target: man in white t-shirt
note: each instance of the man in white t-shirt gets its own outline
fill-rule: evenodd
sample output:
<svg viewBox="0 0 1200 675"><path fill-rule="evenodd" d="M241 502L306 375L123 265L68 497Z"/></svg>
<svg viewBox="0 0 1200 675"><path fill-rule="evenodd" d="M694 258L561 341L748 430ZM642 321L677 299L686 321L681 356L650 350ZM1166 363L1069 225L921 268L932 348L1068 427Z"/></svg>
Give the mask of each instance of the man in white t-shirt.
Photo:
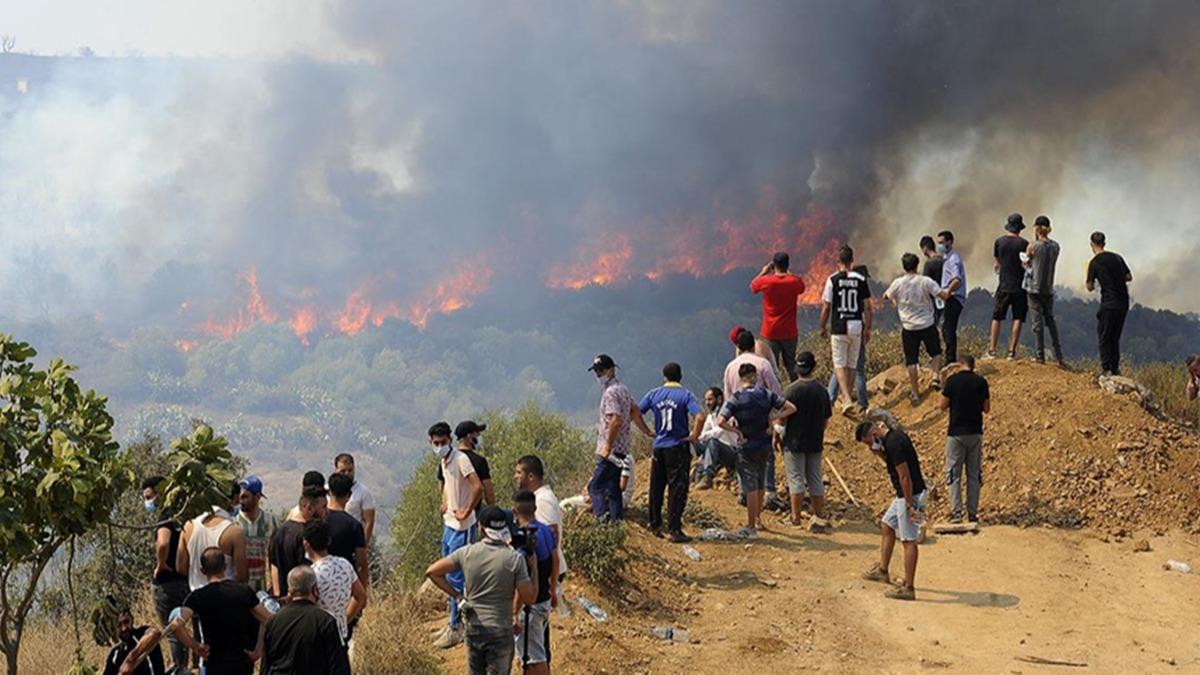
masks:
<svg viewBox="0 0 1200 675"><path fill-rule="evenodd" d="M544 483L544 465L537 455L525 455L518 459L514 476L518 491L532 491L536 499L536 519L549 527L555 538L557 553L559 560L559 579L555 581L556 585L565 576L568 570L562 545L564 534L562 510L558 499L552 488ZM552 593L553 604L557 606L558 598L556 593Z"/></svg>
<svg viewBox="0 0 1200 675"><path fill-rule="evenodd" d="M443 523L442 552L445 557L473 542L476 532L476 508L483 494L483 486L468 456L451 445L451 431L448 423L440 422L431 427L428 433L430 443L439 458L444 479L441 508ZM450 620L446 631L441 634L435 643L437 647L447 649L463 643L463 632L457 602L449 601ZM460 570L446 576L451 585L461 593L465 582Z"/></svg>
<svg viewBox="0 0 1200 675"><path fill-rule="evenodd" d="M922 344L931 359L931 366L934 371L933 389L941 389L940 373L942 362L941 344L935 321L935 299L948 299L950 293L942 289L940 284L928 277L918 273L919 258L914 254L905 252L901 260L905 274L894 280L884 294L884 298L893 302L897 307L902 326L902 345L910 382L910 401L914 406L920 403L919 383L918 379L920 350Z"/></svg>
<svg viewBox="0 0 1200 675"><path fill-rule="evenodd" d="M355 480L355 461L353 456L347 453L343 453L336 456L334 465L336 472L350 477L354 482L350 498L345 506L345 512L352 516L362 524L367 545L371 543L375 524L377 507L372 495L365 485Z"/></svg>

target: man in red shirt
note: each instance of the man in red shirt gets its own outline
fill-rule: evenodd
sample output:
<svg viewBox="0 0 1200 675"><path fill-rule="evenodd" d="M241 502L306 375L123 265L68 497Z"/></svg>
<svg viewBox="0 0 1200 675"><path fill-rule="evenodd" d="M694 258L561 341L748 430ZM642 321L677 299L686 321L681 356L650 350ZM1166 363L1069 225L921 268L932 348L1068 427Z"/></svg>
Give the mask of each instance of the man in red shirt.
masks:
<svg viewBox="0 0 1200 675"><path fill-rule="evenodd" d="M797 320L796 316L798 299L805 290L805 284L800 277L789 273L790 256L785 252L776 252L771 263L763 268L758 276L751 282L750 289L752 293L762 295L763 316L760 335L770 348L774 359L788 375L790 381L795 380L797 376L795 361L798 338Z"/></svg>

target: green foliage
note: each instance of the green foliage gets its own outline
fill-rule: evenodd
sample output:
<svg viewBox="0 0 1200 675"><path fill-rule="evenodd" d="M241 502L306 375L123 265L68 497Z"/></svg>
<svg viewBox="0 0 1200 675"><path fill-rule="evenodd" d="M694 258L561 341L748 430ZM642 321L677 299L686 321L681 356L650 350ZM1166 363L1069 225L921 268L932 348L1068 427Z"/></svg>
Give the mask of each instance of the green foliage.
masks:
<svg viewBox="0 0 1200 675"><path fill-rule="evenodd" d="M713 528L726 528L727 524L723 516L714 509L692 498L686 504L682 516L683 522L693 527L702 529Z"/></svg>
<svg viewBox="0 0 1200 675"><path fill-rule="evenodd" d="M109 522L114 504L133 481L131 466L112 436L113 419L106 410L107 400L93 391L82 391L71 375L75 367L53 358L44 371L36 368L32 361L37 352L28 344L0 335L0 566L5 593L0 594L0 647L8 657L9 673L15 673L22 628L47 563L67 540Z"/></svg>
<svg viewBox="0 0 1200 675"><path fill-rule="evenodd" d="M1162 413L1174 419L1179 420L1194 426L1200 425L1200 402L1188 400L1186 391L1188 376L1185 366L1181 362L1177 364L1155 363L1134 367L1128 375L1150 389L1161 408Z"/></svg>
<svg viewBox="0 0 1200 675"><path fill-rule="evenodd" d="M564 552L572 570L598 585L611 586L620 583L628 562L623 547L627 537L625 522L611 523L598 521L589 511L579 511L568 516L565 528L569 534L564 540Z"/></svg>
<svg viewBox="0 0 1200 675"><path fill-rule="evenodd" d="M230 452L225 439L215 435L211 427L203 423L198 423L190 435L175 439L171 444L172 449L165 459L172 468L161 487L161 507L181 522L185 522L207 511L214 505L224 505L229 504L231 489L238 476L239 463Z"/></svg>
<svg viewBox="0 0 1200 675"><path fill-rule="evenodd" d="M563 417L531 404L512 414L490 413L483 417L489 428L484 434L485 448L482 454L488 459L498 503L507 509L515 489L513 476L517 459L526 453L540 456L545 466L547 483L555 487L581 485L592 465L592 453L587 434L567 422ZM398 552L398 561L394 571L402 580L411 581L421 578L426 567L440 555L442 523L439 507L441 498L436 478L438 458L431 452L427 452L405 487L391 522L392 537Z"/></svg>

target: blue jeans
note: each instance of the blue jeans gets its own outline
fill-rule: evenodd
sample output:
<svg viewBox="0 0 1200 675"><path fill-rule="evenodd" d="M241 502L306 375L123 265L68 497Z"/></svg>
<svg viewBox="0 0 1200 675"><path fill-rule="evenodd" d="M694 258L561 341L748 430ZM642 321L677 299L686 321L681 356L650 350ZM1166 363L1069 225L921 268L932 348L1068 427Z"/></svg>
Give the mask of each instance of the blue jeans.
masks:
<svg viewBox="0 0 1200 675"><path fill-rule="evenodd" d="M622 519L624 506L620 484L621 468L606 459L597 456L597 463L591 480L588 485L588 489L593 513L598 519L613 522L618 522Z"/></svg>
<svg viewBox="0 0 1200 675"><path fill-rule="evenodd" d="M869 408L866 374L866 344L861 347L856 367L856 380L857 398L859 406L864 409ZM831 375L828 387L829 395L831 401L836 402L840 391L840 384L835 373Z"/></svg>
<svg viewBox="0 0 1200 675"><path fill-rule="evenodd" d="M466 530L459 531L444 525L442 540L442 557L448 556L453 552L470 544L475 537L477 526L473 525ZM458 569L447 575L447 580L451 586L461 594L464 589L464 575L462 569ZM450 626L453 630L460 626L460 619L458 605L454 599L449 599L450 617Z"/></svg>
<svg viewBox="0 0 1200 675"><path fill-rule="evenodd" d="M714 438L700 442L696 445L701 452L701 459L699 473L710 477L715 477L718 468L725 467L732 469L736 468L737 450Z"/></svg>

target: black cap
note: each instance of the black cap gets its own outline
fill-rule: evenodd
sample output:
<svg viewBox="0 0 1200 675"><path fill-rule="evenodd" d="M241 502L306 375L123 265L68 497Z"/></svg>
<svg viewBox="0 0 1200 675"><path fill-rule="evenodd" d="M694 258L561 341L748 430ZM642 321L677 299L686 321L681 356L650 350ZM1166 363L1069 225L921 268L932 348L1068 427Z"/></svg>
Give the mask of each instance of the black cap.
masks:
<svg viewBox="0 0 1200 675"><path fill-rule="evenodd" d="M599 354L594 359L592 364L588 369L588 371L598 372L617 367L612 357L606 354Z"/></svg>
<svg viewBox="0 0 1200 675"><path fill-rule="evenodd" d="M796 360L796 367L799 374L806 376L812 373L816 366L816 360L814 354L808 350L797 355Z"/></svg>
<svg viewBox="0 0 1200 675"><path fill-rule="evenodd" d="M471 434L471 433L482 432L486 430L487 426L486 424L479 424L473 421L469 420L461 422L456 426L455 433L455 437L461 440Z"/></svg>
<svg viewBox="0 0 1200 675"><path fill-rule="evenodd" d="M1019 213L1013 213L1008 216L1005 228L1007 230L1014 233L1019 232L1027 227L1026 226L1023 221L1023 216Z"/></svg>
<svg viewBox="0 0 1200 675"><path fill-rule="evenodd" d="M1051 223L1049 218L1044 215L1039 215L1035 220L1035 226L1050 227Z"/></svg>
<svg viewBox="0 0 1200 675"><path fill-rule="evenodd" d="M511 517L509 512L494 505L490 505L483 508L479 514L478 519L482 527L495 530L500 530L511 527Z"/></svg>

